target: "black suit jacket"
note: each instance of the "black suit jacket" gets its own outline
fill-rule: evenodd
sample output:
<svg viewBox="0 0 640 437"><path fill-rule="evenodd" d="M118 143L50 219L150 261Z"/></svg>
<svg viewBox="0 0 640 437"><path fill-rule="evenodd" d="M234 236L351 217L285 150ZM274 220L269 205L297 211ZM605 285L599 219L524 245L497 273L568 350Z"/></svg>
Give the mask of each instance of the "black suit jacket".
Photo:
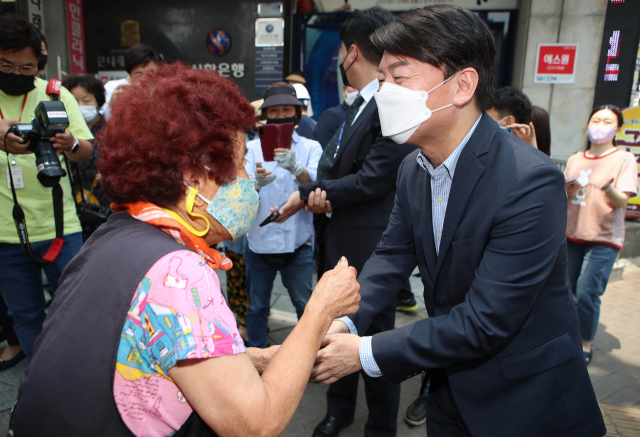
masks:
<svg viewBox="0 0 640 437"><path fill-rule="evenodd" d="M397 144L385 137L366 135L374 123L378 121L376 101L372 97L343 138L331 171L329 179L301 185L299 189L302 199L307 200L310 192L318 187L327 192L327 199L332 203L333 211L326 239L326 265L330 268L336 264L341 256L346 256L350 264L360 272L365 262L372 254L388 223L395 195L395 182L399 165L407 154L415 150L414 146ZM361 168L354 168L354 162L358 156L364 156Z"/></svg>
<svg viewBox="0 0 640 437"><path fill-rule="evenodd" d="M341 104L327 109L321 113L314 131L314 139L319 142L323 150L325 147L346 118L346 113L348 106L344 102Z"/></svg>
<svg viewBox="0 0 640 437"><path fill-rule="evenodd" d="M364 332L375 314L386 306L417 264L424 284L424 300L430 317L405 327L375 335L372 340L373 355L383 374L393 381L401 381L426 370L445 368L457 406L474 437L551 436L603 436L606 431L585 365L576 313L567 277L566 217L567 203L563 175L548 157L500 128L484 113L480 122L460 156L456 166L445 217L439 254L435 250L433 238L430 175L416 163L417 151L403 161L398 175L395 205L387 228L378 247L360 275L362 300L359 312L351 317L359 332Z"/></svg>

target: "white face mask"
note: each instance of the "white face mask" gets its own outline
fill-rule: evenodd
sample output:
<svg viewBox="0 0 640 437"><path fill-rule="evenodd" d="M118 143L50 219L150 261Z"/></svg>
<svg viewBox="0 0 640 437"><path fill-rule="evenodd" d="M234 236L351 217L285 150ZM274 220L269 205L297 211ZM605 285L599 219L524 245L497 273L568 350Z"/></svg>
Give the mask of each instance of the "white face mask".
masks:
<svg viewBox="0 0 640 437"><path fill-rule="evenodd" d="M350 107L358 96L359 92L352 92L354 93L345 92L345 101Z"/></svg>
<svg viewBox="0 0 640 437"><path fill-rule="evenodd" d="M89 123L94 120L98 116L97 107L95 106L79 106L81 112L86 122Z"/></svg>
<svg viewBox="0 0 640 437"><path fill-rule="evenodd" d="M380 119L382 134L399 144L405 143L413 135L420 125L431 117L432 113L446 108L452 106L451 104L445 106L431 111L426 105L429 94L455 76L455 74L438 85L428 92L413 90L397 85L391 83L385 82L377 93L374 94L378 108Z"/></svg>

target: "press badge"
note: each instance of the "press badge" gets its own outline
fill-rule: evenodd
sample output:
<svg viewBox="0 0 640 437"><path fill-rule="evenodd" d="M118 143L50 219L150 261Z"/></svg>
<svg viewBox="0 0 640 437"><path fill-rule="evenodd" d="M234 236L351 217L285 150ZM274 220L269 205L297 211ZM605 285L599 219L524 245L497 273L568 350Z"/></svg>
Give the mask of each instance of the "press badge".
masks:
<svg viewBox="0 0 640 437"><path fill-rule="evenodd" d="M7 183L8 189L11 189L11 180L9 174L10 170L13 178L13 184L15 189L19 189L24 188L23 170L21 166L8 166L7 169L7 173L6 175L7 179Z"/></svg>

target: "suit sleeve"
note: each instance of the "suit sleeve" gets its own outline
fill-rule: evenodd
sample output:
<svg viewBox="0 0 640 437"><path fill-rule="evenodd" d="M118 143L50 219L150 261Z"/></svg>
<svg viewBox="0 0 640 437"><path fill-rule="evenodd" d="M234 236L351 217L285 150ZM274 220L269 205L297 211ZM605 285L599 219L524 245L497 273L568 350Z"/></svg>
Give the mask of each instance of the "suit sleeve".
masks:
<svg viewBox="0 0 640 437"><path fill-rule="evenodd" d="M399 166L402 161L415 147L410 145L398 144L387 138L378 135L369 152L364 159L362 167L358 172L335 180L326 180L305 184L300 187L300 196L306 203L310 192L318 188L327 192L327 198L334 209L344 209L356 205L373 201L384 197L394 188Z"/></svg>
<svg viewBox="0 0 640 437"><path fill-rule="evenodd" d="M497 350L523 326L552 270L557 256L566 239L565 235L567 202L562 174L549 165L528 170L509 188L497 215L479 266L475 272L475 277L463 303L454 307L449 314L425 319L402 328L374 335L372 342L373 355L382 372L395 383L424 370L440 368L488 355ZM376 285L371 291L367 290L367 296L385 293Z"/></svg>
<svg viewBox="0 0 640 437"><path fill-rule="evenodd" d="M384 310L402 287L409 276L417 265L416 252L408 208L406 194L409 191L402 177L403 169L407 164L407 160L411 161L414 155L410 154L403 162L398 173L398 187L388 225L373 255L365 264L358 280L361 287L360 292L362 298L358 312L350 317L356 328L358 333L364 334L371 323L373 317Z"/></svg>

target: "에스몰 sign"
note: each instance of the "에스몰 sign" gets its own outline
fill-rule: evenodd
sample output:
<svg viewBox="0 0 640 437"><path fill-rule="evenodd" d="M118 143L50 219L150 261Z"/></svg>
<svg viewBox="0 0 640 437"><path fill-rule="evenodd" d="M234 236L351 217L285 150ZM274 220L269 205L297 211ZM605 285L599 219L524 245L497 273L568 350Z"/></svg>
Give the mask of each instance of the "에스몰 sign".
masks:
<svg viewBox="0 0 640 437"><path fill-rule="evenodd" d="M578 44L539 44L537 53L534 79L534 83L539 84L573 84L575 80L576 65L578 52Z"/></svg>

